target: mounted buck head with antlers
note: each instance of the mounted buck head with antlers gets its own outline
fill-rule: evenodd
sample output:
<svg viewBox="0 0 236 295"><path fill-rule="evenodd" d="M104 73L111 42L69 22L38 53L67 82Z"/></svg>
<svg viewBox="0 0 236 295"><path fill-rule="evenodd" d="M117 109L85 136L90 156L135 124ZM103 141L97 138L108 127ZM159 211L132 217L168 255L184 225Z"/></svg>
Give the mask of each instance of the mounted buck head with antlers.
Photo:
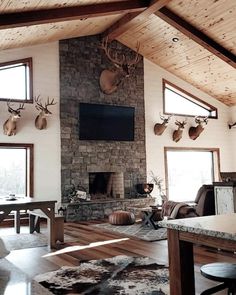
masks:
<svg viewBox="0 0 236 295"><path fill-rule="evenodd" d="M45 129L46 129L47 125L47 122L46 117L52 114L53 113L49 111L47 107L51 105L55 105L57 103L53 101L55 100L53 98L50 102L49 100L49 96L47 99L47 102L43 105L40 99L40 96L38 96L35 100L36 103L35 108L39 111L40 111L38 116L36 117L35 122L35 127L40 130Z"/></svg>
<svg viewBox="0 0 236 295"><path fill-rule="evenodd" d="M167 117L160 114L160 119L164 122L160 123L156 123L154 126L154 131L155 135L162 135L162 134L165 130L172 116L172 115L167 116Z"/></svg>
<svg viewBox="0 0 236 295"><path fill-rule="evenodd" d="M121 57L120 55L119 57L117 53L113 54L112 55L110 47L109 49L108 47L108 38L106 38L102 40L102 42L101 47L104 51L109 60L112 62L115 67L115 68L111 70L107 69L103 70L100 76L100 87L102 91L106 94L112 94L126 77L129 77L130 72L130 68L139 62L141 57L138 53L140 44L137 45L137 52L135 56L132 60L128 60L126 56L123 53Z"/></svg>
<svg viewBox="0 0 236 295"><path fill-rule="evenodd" d="M199 137L199 136L204 129L203 125L204 127L208 122L208 116L205 117L201 119L202 118L198 116L196 117L195 118L195 123L198 125L194 127L190 127L189 130L189 137L194 140Z"/></svg>
<svg viewBox="0 0 236 295"><path fill-rule="evenodd" d="M10 112L10 117L7 119L3 125L3 130L5 135L11 136L16 134L16 124L17 120L21 117L20 111L23 110L24 110L24 103L20 104L19 107L20 108L14 109L10 106L10 101L8 101L7 103L8 109L9 114Z"/></svg>
<svg viewBox="0 0 236 295"><path fill-rule="evenodd" d="M183 131L185 126L187 122L186 118L185 120L181 122L181 121L176 120L175 123L178 127L178 129L173 132L173 136L172 137L174 142L178 142L182 137Z"/></svg>

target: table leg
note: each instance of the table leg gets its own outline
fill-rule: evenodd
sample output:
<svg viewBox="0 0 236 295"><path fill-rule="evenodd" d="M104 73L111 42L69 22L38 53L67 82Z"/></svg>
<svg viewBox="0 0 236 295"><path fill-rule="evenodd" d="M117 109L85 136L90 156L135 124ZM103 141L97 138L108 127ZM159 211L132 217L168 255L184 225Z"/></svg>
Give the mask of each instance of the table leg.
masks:
<svg viewBox="0 0 236 295"><path fill-rule="evenodd" d="M193 247L192 243L179 240L179 232L176 230L168 229L168 244L169 262L170 284L170 294L181 295L195 295L194 272Z"/></svg>
<svg viewBox="0 0 236 295"><path fill-rule="evenodd" d="M53 207L49 207L51 208L40 208L42 211L43 212L47 215L48 219L49 239L49 244L50 248L56 248L56 242L55 225L55 208Z"/></svg>
<svg viewBox="0 0 236 295"><path fill-rule="evenodd" d="M16 232L16 233L20 233L20 212L21 211L18 210L14 211L14 225Z"/></svg>
<svg viewBox="0 0 236 295"><path fill-rule="evenodd" d="M152 212L142 211L144 215L143 225L150 225L153 229L157 229L158 227L158 225L156 225L153 219L153 217L155 213L156 212Z"/></svg>
<svg viewBox="0 0 236 295"><path fill-rule="evenodd" d="M36 231L38 233L40 233L40 217L38 216L32 215L34 214L29 214L29 222L30 234L34 233Z"/></svg>

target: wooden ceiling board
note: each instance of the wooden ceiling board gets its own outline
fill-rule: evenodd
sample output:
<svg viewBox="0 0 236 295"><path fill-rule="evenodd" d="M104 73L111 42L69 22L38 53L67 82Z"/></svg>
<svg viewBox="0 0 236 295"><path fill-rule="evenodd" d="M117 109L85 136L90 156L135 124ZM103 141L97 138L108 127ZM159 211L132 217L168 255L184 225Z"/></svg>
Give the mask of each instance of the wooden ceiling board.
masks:
<svg viewBox="0 0 236 295"><path fill-rule="evenodd" d="M166 6L178 15L206 34L222 46L236 54L236 4L234 0L214 1L216 0L197 0L185 1L173 0Z"/></svg>
<svg viewBox="0 0 236 295"><path fill-rule="evenodd" d="M140 52L143 56L177 76L219 100L227 105L236 105L236 76L235 69L179 31L162 20L154 14L150 15L143 13L132 20L132 26L127 25L128 30L117 38L117 40L136 51L137 41L141 43ZM187 1L179 0L171 0L166 7L230 51L236 55L236 0L191 0ZM4 49L20 47L44 43L70 38L103 33L115 23L122 18L121 14L107 16L90 18L79 20L74 20L37 25L26 26L9 29L10 28L0 30L0 49ZM117 0L4 0L0 0L0 14L37 10L58 8L75 6L117 2ZM171 40L175 37L179 37L179 42L175 43ZM128 0L120 0L125 3Z"/></svg>
<svg viewBox="0 0 236 295"><path fill-rule="evenodd" d="M71 38L89 35L100 34L121 17L121 15L113 15L115 16L98 17L91 19L80 20L64 22L60 22L48 24L17 28L4 30L0 30L0 49L7 49L27 46L50 42L57 41L57 40Z"/></svg>
<svg viewBox="0 0 236 295"><path fill-rule="evenodd" d="M1 0L0 3L0 9L1 13L5 13L34 10L41 9L59 8L63 7L81 5L87 5L101 3L108 3L117 2L117 0L62 0L11 0ZM127 0L119 0L124 2Z"/></svg>
<svg viewBox="0 0 236 295"><path fill-rule="evenodd" d="M120 42L135 50L137 40L141 43L140 52L143 56L177 76L219 100L220 101L228 105L232 105L236 104L236 73L235 69L183 34L156 16L151 16L145 23L141 24L133 30L131 30L125 34L121 35L118 39ZM172 40L173 37L179 37L179 42L174 43Z"/></svg>

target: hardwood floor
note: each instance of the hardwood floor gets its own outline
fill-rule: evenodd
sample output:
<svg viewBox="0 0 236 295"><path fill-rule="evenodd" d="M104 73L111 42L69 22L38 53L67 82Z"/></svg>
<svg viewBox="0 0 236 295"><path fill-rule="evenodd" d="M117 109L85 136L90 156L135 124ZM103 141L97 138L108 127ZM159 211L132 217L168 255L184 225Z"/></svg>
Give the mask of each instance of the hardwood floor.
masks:
<svg viewBox="0 0 236 295"><path fill-rule="evenodd" d="M119 233L107 232L99 228L92 226L92 223L65 223L65 234L76 240L67 243L59 247L62 249L51 251L46 247L32 248L12 251L7 257L7 259L31 278L38 274L57 269L63 265L74 266L78 265L81 261L93 259L99 259L111 257L118 255L143 256L148 256L155 259L160 263L164 264L168 264L168 258L167 241L148 242L125 236ZM199 246L194 248L195 258L195 273L197 294L203 290L213 285L212 282L202 277L199 272L199 266L206 263L218 261L226 261L236 263L236 256L232 253L228 253L205 248ZM0 229L0 235L4 234L7 229ZM227 294L225 291L216 294Z"/></svg>

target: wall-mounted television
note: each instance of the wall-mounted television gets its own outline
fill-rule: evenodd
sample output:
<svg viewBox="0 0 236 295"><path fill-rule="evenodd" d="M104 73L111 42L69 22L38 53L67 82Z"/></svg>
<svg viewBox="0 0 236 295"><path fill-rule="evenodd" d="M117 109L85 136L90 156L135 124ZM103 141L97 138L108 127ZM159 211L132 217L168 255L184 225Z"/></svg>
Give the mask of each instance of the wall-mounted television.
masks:
<svg viewBox="0 0 236 295"><path fill-rule="evenodd" d="M99 104L79 103L79 140L102 140L125 141L134 141L134 124L135 108L133 107L120 106Z"/></svg>

